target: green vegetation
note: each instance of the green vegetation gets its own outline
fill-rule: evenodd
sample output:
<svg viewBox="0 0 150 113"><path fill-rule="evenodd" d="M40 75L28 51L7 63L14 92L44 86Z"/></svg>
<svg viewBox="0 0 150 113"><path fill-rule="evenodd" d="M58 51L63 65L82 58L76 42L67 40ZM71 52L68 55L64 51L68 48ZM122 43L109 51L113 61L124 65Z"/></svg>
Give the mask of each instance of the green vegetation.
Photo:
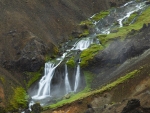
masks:
<svg viewBox="0 0 150 113"><path fill-rule="evenodd" d="M45 108L50 108L54 109L58 107L62 106L66 104L68 104L77 100L80 100L84 98L95 94L102 93L105 91L107 91L113 88L122 83L123 83L129 79L134 77L136 74L140 72L141 71L135 70L133 71L126 74L126 75L119 78L115 81L111 83L106 85L107 86L104 86L99 89L92 91L91 92L88 85L84 90L78 93L73 95L68 99L63 100L58 102L55 104L53 104L48 107ZM86 80L87 84L87 86L89 82L90 83L92 79L91 76L92 76L89 72L85 72L85 76L87 76Z"/></svg>
<svg viewBox="0 0 150 113"><path fill-rule="evenodd" d="M100 41L101 45L106 46L106 43L110 41L110 39L105 37L108 35L104 34L98 34L97 37Z"/></svg>
<svg viewBox="0 0 150 113"><path fill-rule="evenodd" d="M91 20L96 21L98 21L103 18L109 14L109 11L101 11L101 12L94 15L91 19Z"/></svg>
<svg viewBox="0 0 150 113"><path fill-rule="evenodd" d="M92 26L93 24L93 22L98 21L103 18L109 14L109 11L102 11L94 15L89 19L81 22L79 25L85 25Z"/></svg>
<svg viewBox="0 0 150 113"><path fill-rule="evenodd" d="M94 76L91 72L85 71L84 74L86 83L86 87L85 87L84 91L90 91L91 89L91 84L94 77Z"/></svg>
<svg viewBox="0 0 150 113"><path fill-rule="evenodd" d="M42 73L44 69L43 70L43 66L39 71L35 72L25 72L26 76L28 76L30 79L27 84L27 88L28 88L34 83L38 80L39 80L42 75L41 73Z"/></svg>
<svg viewBox="0 0 150 113"><path fill-rule="evenodd" d="M54 46L53 51L55 55L57 55L59 51L58 47L56 46Z"/></svg>
<svg viewBox="0 0 150 113"><path fill-rule="evenodd" d="M45 58L45 62L47 62L51 60L53 59L49 56L51 55L46 55Z"/></svg>
<svg viewBox="0 0 150 113"><path fill-rule="evenodd" d="M0 80L4 85L5 81L4 77L0 76Z"/></svg>
<svg viewBox="0 0 150 113"><path fill-rule="evenodd" d="M82 67L87 66L89 61L91 61L98 52L98 51L103 50L103 46L101 45L94 44L92 45L87 49L83 51L82 50L81 57L81 63L80 64Z"/></svg>
<svg viewBox="0 0 150 113"><path fill-rule="evenodd" d="M13 94L11 99L10 100L10 106L9 110L17 109L21 107L22 108L28 107L27 106L27 94L25 90L21 87L16 87L18 88L14 89L14 94Z"/></svg>
<svg viewBox="0 0 150 113"><path fill-rule="evenodd" d="M134 12L136 13L131 14L129 18L125 21L123 23L124 25L128 25L138 16L138 12Z"/></svg>
<svg viewBox="0 0 150 113"><path fill-rule="evenodd" d="M80 56L81 57L81 61L80 66L83 67L87 66L89 61L91 61L97 53L101 50L103 50L103 46L101 45L94 44L92 45L87 49L83 51L82 52ZM68 66L72 67L76 66L75 65L74 57L72 57L68 60L67 64Z"/></svg>
<svg viewBox="0 0 150 113"><path fill-rule="evenodd" d="M87 37L85 36L89 35L89 30L87 29L85 29L82 34L79 35L79 37Z"/></svg>
<svg viewBox="0 0 150 113"><path fill-rule="evenodd" d="M75 66L75 62L74 57L72 57L67 61L67 65L70 67L74 67Z"/></svg>

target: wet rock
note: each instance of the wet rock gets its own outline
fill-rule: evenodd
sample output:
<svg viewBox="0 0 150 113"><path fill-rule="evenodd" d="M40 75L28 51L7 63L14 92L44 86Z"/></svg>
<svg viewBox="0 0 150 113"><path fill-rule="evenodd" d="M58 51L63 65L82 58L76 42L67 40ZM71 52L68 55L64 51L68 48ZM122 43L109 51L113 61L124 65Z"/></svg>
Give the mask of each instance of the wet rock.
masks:
<svg viewBox="0 0 150 113"><path fill-rule="evenodd" d="M149 1L144 4L149 5L150 3Z"/></svg>
<svg viewBox="0 0 150 113"><path fill-rule="evenodd" d="M71 96L71 94L66 94L64 97L64 99L69 99Z"/></svg>
<svg viewBox="0 0 150 113"><path fill-rule="evenodd" d="M138 107L140 107L140 101L137 99L131 99L133 100L129 100L126 106L127 107L124 107L123 111L120 113L129 113L129 111L131 111ZM138 112L137 111L137 113L138 113Z"/></svg>
<svg viewBox="0 0 150 113"><path fill-rule="evenodd" d="M42 109L41 105L38 103L34 104L32 107L31 105L32 113L41 113Z"/></svg>

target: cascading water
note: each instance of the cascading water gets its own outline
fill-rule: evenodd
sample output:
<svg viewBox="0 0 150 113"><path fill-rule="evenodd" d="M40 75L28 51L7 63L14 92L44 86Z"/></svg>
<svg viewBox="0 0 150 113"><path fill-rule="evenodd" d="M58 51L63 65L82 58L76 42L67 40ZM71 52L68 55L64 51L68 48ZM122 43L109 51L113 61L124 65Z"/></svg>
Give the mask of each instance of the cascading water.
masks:
<svg viewBox="0 0 150 113"><path fill-rule="evenodd" d="M80 66L81 65L77 64L77 67L75 79L74 92L76 92L79 85L80 79Z"/></svg>
<svg viewBox="0 0 150 113"><path fill-rule="evenodd" d="M95 38L94 38L95 35L92 36L94 37L89 37L84 38L78 42L77 41L77 45L76 43L75 46L71 49L74 50L79 50L83 51L83 50L88 48L91 44L96 43L94 44L99 44L99 41Z"/></svg>
<svg viewBox="0 0 150 113"><path fill-rule="evenodd" d="M65 65L65 81L66 93L69 94L67 93L72 92L71 88L68 77L68 72L67 65Z"/></svg>
<svg viewBox="0 0 150 113"><path fill-rule="evenodd" d="M123 27L123 21L130 17L130 15L134 13L135 12L140 12L138 13L142 12L142 8L143 10L145 6L146 8L145 2L141 2L131 1L120 7L110 10L110 14L102 19L96 22L93 22L94 25L95 23L95 28L94 32L96 32L98 34L109 34L114 28L118 27ZM118 25L119 23L119 26Z"/></svg>
<svg viewBox="0 0 150 113"><path fill-rule="evenodd" d="M37 94L38 95L33 96L32 99L37 99L35 100L39 99L42 99L50 96L50 91L51 87L50 89L51 81L52 80L54 73L55 69L55 65L56 64L52 63L49 62L45 64L45 71L44 75L40 81L39 84L39 88Z"/></svg>
<svg viewBox="0 0 150 113"><path fill-rule="evenodd" d="M93 22L95 25L94 31L93 34L92 34L87 37L82 38L75 41L70 49L68 49L69 47L68 45L63 51L65 52L61 57L56 59L57 63L55 63L49 62L45 64L45 70L44 75L39 82L39 88L37 89L38 90L33 92L37 92L36 95L31 95L32 101L31 99L30 105L34 104L34 101L38 100L38 102L42 103L44 106L45 102L41 101L44 99L48 100L54 95L51 95L52 91L52 80L55 74L56 69L57 69L62 62L63 62L65 66L65 71L64 69L65 74L59 75L61 79L63 78L65 80L62 80L64 83L64 89L61 89L66 91L65 92L65 94L68 94L70 92L77 92L80 84L79 85L80 81L80 62L76 62L76 73L73 81L71 81L75 84L71 84L70 80L68 76L68 69L66 63L70 57L79 55L80 54L73 54L75 53L73 52L78 53L78 51L82 51L86 49L92 44L100 44L98 39L96 37L97 34L109 34L113 28L114 29L116 26L118 27L122 27L123 25L123 20L124 20L130 16L133 13L141 10L145 7L144 2L140 3L136 3L135 1L130 1L132 2L127 3L119 8L112 10L109 15L102 19L97 22ZM60 90L59 88L53 88L53 90L55 90L57 92L56 90ZM119 22L119 26L113 23ZM80 56L76 59L79 61L80 60ZM61 96L65 95L63 94L63 92Z"/></svg>

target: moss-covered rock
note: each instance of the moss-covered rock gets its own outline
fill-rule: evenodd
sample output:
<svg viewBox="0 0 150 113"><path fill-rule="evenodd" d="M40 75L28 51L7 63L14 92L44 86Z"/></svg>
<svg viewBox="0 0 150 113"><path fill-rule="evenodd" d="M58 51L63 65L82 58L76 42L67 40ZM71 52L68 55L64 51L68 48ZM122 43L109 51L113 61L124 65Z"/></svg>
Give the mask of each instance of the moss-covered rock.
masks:
<svg viewBox="0 0 150 113"><path fill-rule="evenodd" d="M93 58L97 53L99 51L103 49L103 46L102 45L98 45L94 44L92 45L87 49L83 51L82 50L81 57L81 61L80 65L83 67L87 66L89 61L91 61Z"/></svg>
<svg viewBox="0 0 150 113"><path fill-rule="evenodd" d="M42 68L36 72L27 72L23 73L25 74L26 77L27 75L28 80L26 84L27 85L27 89L28 88L34 83L42 77L42 72L43 74L44 67L40 67Z"/></svg>

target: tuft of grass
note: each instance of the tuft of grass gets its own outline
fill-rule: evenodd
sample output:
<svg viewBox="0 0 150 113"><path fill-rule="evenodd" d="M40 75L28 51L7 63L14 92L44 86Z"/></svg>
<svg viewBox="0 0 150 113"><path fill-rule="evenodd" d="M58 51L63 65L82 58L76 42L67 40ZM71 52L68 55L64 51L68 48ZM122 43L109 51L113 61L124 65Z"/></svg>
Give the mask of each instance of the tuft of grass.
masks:
<svg viewBox="0 0 150 113"><path fill-rule="evenodd" d="M134 77L136 74L140 72L141 71L135 70L133 71L126 74L126 75L119 78L115 81L111 83L106 85L107 86L104 86L99 89L91 91L90 91L89 87L91 86L88 86L82 91L78 93L73 95L68 99L63 100L58 102L55 104L49 105L51 106L45 107L48 108L55 109L64 105L67 104L71 103L75 101L84 99L86 97L91 96L95 94L102 93L105 91L111 90L113 88L122 83L123 83L129 79ZM90 82L88 83L90 83L92 79L91 76L92 75L88 72L85 72L85 73L87 77L86 79L86 83Z"/></svg>
<svg viewBox="0 0 150 113"><path fill-rule="evenodd" d="M11 99L10 100L10 106L9 110L14 110L15 109L16 110L20 108L20 107L23 108L27 107L27 94L25 90L23 89L25 88L19 87L18 87L14 89L14 94L13 94Z"/></svg>
<svg viewBox="0 0 150 113"><path fill-rule="evenodd" d="M82 50L81 57L81 61L80 65L83 67L88 65L88 62L92 60L97 53L101 50L103 50L103 46L101 45L94 44L92 45L87 49L83 51Z"/></svg>

